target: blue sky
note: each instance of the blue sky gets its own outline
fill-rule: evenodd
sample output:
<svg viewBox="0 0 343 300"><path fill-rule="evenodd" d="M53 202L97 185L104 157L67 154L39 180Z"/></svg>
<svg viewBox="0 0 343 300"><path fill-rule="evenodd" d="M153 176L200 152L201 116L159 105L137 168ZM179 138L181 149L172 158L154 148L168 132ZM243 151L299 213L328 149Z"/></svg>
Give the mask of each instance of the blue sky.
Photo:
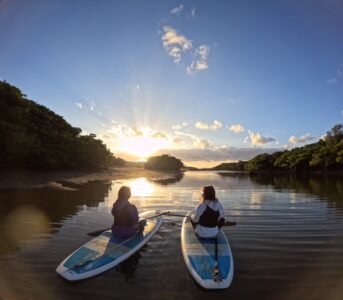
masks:
<svg viewBox="0 0 343 300"><path fill-rule="evenodd" d="M96 1L0 0L0 77L17 86L32 99L54 110L74 126L79 127L86 133L95 133L116 153L128 158L143 158L153 150L176 154L191 164L216 164L221 161L245 159L259 153L279 148L300 146L317 140L334 125L343 122L343 2L334 0L316 1Z"/></svg>

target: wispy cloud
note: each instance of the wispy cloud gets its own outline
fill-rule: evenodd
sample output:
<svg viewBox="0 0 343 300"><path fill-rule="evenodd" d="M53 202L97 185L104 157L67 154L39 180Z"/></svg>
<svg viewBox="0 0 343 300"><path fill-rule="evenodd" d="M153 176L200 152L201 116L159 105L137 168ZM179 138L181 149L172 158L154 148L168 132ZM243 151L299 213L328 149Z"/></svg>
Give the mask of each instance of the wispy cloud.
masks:
<svg viewBox="0 0 343 300"><path fill-rule="evenodd" d="M327 83L332 84L334 84L338 82L338 79L334 77L329 79L328 78Z"/></svg>
<svg viewBox="0 0 343 300"><path fill-rule="evenodd" d="M195 127L199 129L206 130L216 130L222 127L222 123L220 121L216 120L214 120L213 124L209 124L205 122L199 121L195 123Z"/></svg>
<svg viewBox="0 0 343 300"><path fill-rule="evenodd" d="M196 16L196 7L194 6L191 10L191 15L194 19Z"/></svg>
<svg viewBox="0 0 343 300"><path fill-rule="evenodd" d="M173 15L180 13L184 8L184 6L185 5L181 4L180 5L172 9L171 9L169 13Z"/></svg>
<svg viewBox="0 0 343 300"><path fill-rule="evenodd" d="M269 137L265 137L259 133L257 132L255 133L249 130L249 132L248 130L249 136L246 137L244 141L247 142L251 142L253 146L257 146L266 144L271 142L275 142L275 138Z"/></svg>
<svg viewBox="0 0 343 300"><path fill-rule="evenodd" d="M245 130L243 126L239 124L233 124L233 125L229 127L229 130L235 133L240 133L245 131L243 130Z"/></svg>
<svg viewBox="0 0 343 300"><path fill-rule="evenodd" d="M306 133L305 135L299 137L293 136L292 135L289 139L289 143L293 145L299 144L300 143L302 144L306 142L311 141L315 139L315 137L311 136L310 133Z"/></svg>
<svg viewBox="0 0 343 300"><path fill-rule="evenodd" d="M174 62L178 64L181 60L182 55L180 54L183 52L191 49L192 47L192 41L188 39L183 35L178 33L177 30L169 26L164 26L163 29L164 33L162 37L163 46L171 57L172 57Z"/></svg>
<svg viewBox="0 0 343 300"><path fill-rule="evenodd" d="M338 82L343 80L343 65L339 66L336 70L336 75L331 78L327 80L327 83L332 84L334 84Z"/></svg>
<svg viewBox="0 0 343 300"><path fill-rule="evenodd" d="M211 147L211 146L210 142L206 139L202 138L190 133L180 132L181 131L177 131L174 133L178 136L189 137L187 138L191 139L193 146L194 147L198 149L207 149Z"/></svg>
<svg viewBox="0 0 343 300"><path fill-rule="evenodd" d="M181 124L177 124L172 126L172 129L175 130L180 130L185 127L189 125L188 124L187 122L182 122Z"/></svg>
<svg viewBox="0 0 343 300"><path fill-rule="evenodd" d="M190 65L186 68L186 72L191 75L197 72L202 71L203 71L209 68L208 61L207 63L209 53L210 51L210 47L207 45L206 44L199 46L196 50L194 56L195 54L195 60L192 61Z"/></svg>
<svg viewBox="0 0 343 300"><path fill-rule="evenodd" d="M97 108L97 104L93 101L85 102L87 101L78 101L74 102L75 107L76 106L80 109L84 111L88 112L100 119L104 121L106 121L108 120L104 117L102 112Z"/></svg>
<svg viewBox="0 0 343 300"><path fill-rule="evenodd" d="M78 102L73 103L78 107L83 110L94 112L96 109L96 103L93 101L88 102L80 101Z"/></svg>

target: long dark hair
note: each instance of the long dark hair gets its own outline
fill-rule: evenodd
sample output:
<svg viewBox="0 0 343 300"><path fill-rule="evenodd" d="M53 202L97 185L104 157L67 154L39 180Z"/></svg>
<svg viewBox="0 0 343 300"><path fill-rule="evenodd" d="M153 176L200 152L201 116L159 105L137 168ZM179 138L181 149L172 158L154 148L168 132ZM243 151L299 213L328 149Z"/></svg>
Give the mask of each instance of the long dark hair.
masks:
<svg viewBox="0 0 343 300"><path fill-rule="evenodd" d="M213 186L205 186L204 188L203 186L202 193L202 197L203 201L207 200L212 201L218 200L216 199L216 195L215 190Z"/></svg>
<svg viewBox="0 0 343 300"><path fill-rule="evenodd" d="M123 186L119 189L118 193L118 197L116 202L118 202L127 201L131 196L131 191L129 187L127 186Z"/></svg>

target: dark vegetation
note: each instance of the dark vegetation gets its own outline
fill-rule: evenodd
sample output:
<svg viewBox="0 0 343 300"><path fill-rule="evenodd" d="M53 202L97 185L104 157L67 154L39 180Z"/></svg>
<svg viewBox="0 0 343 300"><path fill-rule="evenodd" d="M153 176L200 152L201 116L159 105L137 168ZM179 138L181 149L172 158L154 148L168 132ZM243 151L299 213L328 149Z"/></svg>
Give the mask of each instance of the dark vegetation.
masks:
<svg viewBox="0 0 343 300"><path fill-rule="evenodd" d="M212 169L215 170L228 170L232 171L243 170L260 173L281 172L279 173L290 172L294 173L301 172L343 172L343 124L339 124L334 126L331 130L327 132L326 137L315 143L289 150L281 151L270 154L261 154L246 162L228 163L222 164Z"/></svg>
<svg viewBox="0 0 343 300"><path fill-rule="evenodd" d="M181 160L172 156L168 155L161 155L159 156L150 157L144 165L145 170L146 169L152 170L171 171L180 170L183 166L183 164Z"/></svg>
<svg viewBox="0 0 343 300"><path fill-rule="evenodd" d="M49 109L30 100L16 87L11 85L5 81L0 81L0 154L0 169L23 170L46 170L69 169L88 170L101 169L113 165L122 165L126 162L121 159L115 158L102 142L93 134L85 135L81 135L81 129L72 126L65 121L63 117L59 116Z"/></svg>
<svg viewBox="0 0 343 300"><path fill-rule="evenodd" d="M244 171L245 169L245 162L243 161L239 161L237 162L223 163L219 165L212 168L211 170L221 170L238 171Z"/></svg>

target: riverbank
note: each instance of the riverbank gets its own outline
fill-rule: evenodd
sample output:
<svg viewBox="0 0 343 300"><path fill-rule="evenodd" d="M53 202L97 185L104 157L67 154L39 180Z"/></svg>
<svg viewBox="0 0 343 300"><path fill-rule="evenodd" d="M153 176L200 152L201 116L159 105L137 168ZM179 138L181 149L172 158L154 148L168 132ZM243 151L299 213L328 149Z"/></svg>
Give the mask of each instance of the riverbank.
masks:
<svg viewBox="0 0 343 300"><path fill-rule="evenodd" d="M118 167L96 172L72 171L37 172L26 171L18 172L0 172L0 189L25 188L30 188L45 187L57 189L77 189L77 186L92 181L109 181L144 177L153 181L166 181L176 179L182 177L182 172L178 171L174 172L167 172L147 170L143 168L133 167Z"/></svg>

